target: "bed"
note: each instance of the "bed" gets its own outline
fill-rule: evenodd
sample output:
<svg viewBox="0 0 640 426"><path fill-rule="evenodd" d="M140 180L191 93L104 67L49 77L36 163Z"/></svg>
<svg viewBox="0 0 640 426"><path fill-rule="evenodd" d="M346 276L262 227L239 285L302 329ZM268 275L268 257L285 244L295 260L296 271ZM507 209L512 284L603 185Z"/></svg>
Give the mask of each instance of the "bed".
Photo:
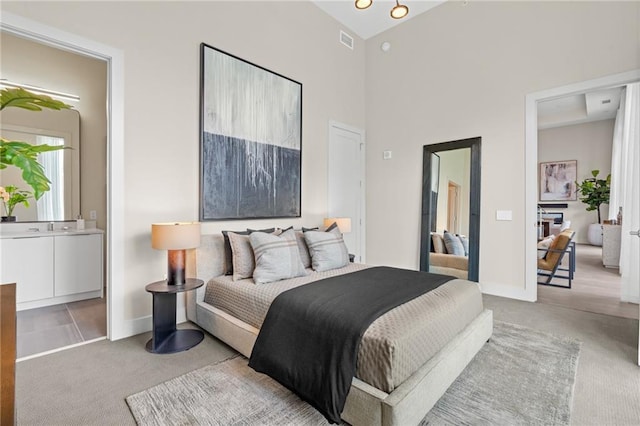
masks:
<svg viewBox="0 0 640 426"><path fill-rule="evenodd" d="M455 279L440 288L398 307L379 318L365 332L358 355L358 368L346 400L342 418L352 425L394 425L417 424L432 407L492 334L492 312L482 308L479 290L469 290L476 285L464 280ZM260 286L257 296L251 279L233 282L229 276L223 276L225 257L223 238L217 235L204 235L190 267L207 285L187 295L187 314L188 318L245 356L250 357L262 321L271 301L282 291L317 279L365 269L367 265L351 264L341 269L317 273L313 272L306 276ZM404 334L419 335L420 339L404 339L397 329L404 322L401 329L412 328ZM451 305L456 309L453 314L440 306ZM427 340L437 342L432 346L415 343ZM382 346L387 355L380 355L380 341L387 344ZM424 310L438 300L440 305ZM408 317L414 324L407 326Z"/></svg>

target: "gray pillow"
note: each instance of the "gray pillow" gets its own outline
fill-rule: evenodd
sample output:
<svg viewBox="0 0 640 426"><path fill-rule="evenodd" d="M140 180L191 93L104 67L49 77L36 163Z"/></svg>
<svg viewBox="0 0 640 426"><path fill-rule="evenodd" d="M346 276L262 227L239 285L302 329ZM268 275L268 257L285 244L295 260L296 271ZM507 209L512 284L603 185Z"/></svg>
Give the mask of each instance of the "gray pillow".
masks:
<svg viewBox="0 0 640 426"><path fill-rule="evenodd" d="M311 256L304 237L304 231L295 231L296 239L299 251L300 258L304 267L309 269L311 266Z"/></svg>
<svg viewBox="0 0 640 426"><path fill-rule="evenodd" d="M312 267L315 271L325 271L338 268L343 267L349 264L349 256L347 248L344 243L342 235L337 227L328 232L316 231L309 231L303 234L311 255Z"/></svg>
<svg viewBox="0 0 640 426"><path fill-rule="evenodd" d="M466 236L457 234L457 236L460 240L463 246L464 251L464 255L467 256L469 255L469 241L467 237Z"/></svg>
<svg viewBox="0 0 640 426"><path fill-rule="evenodd" d="M229 232L228 234L232 253L233 277L233 281L251 277L255 268L255 263L253 250L249 239L250 235L243 235L232 232ZM260 232L255 232L252 234L264 234Z"/></svg>
<svg viewBox="0 0 640 426"><path fill-rule="evenodd" d="M456 235L448 232L445 232L443 236L444 241L448 254L451 254L459 256L465 256L465 251L461 241Z"/></svg>
<svg viewBox="0 0 640 426"><path fill-rule="evenodd" d="M256 265L253 274L253 279L256 284L262 284L306 275L305 269L301 261L295 231L291 228L278 236L262 233L252 233L249 237L250 242L254 252Z"/></svg>

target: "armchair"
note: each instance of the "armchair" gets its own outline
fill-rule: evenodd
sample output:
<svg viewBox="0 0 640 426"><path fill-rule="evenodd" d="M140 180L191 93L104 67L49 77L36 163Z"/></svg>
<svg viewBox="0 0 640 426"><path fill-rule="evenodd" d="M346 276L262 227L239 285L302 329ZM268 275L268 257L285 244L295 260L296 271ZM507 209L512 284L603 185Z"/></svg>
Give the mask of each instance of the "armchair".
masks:
<svg viewBox="0 0 640 426"><path fill-rule="evenodd" d="M575 243L573 239L576 233L570 229L566 229L557 236L548 248L540 248L537 250L546 252L544 257L538 259L537 267L538 269L538 276L543 278L539 279L538 284L570 289L574 275L575 269ZM554 278L568 279L568 286L551 283ZM565 255L568 255L568 268L561 267L562 262Z"/></svg>

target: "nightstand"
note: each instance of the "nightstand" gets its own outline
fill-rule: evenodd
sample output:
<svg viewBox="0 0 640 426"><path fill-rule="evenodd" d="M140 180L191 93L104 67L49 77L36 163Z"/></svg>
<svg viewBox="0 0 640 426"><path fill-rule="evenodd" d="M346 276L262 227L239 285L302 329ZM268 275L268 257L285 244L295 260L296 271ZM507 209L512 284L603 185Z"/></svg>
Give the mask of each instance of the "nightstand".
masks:
<svg viewBox="0 0 640 426"><path fill-rule="evenodd" d="M159 354L169 354L187 350L199 344L204 339L204 334L201 330L187 329L176 330L176 297L177 293L185 292L197 289L204 284L202 280L196 279L186 279L185 285L168 285L166 280L155 282L146 286L145 289L153 295L153 334L152 339L147 342L146 347L147 351Z"/></svg>

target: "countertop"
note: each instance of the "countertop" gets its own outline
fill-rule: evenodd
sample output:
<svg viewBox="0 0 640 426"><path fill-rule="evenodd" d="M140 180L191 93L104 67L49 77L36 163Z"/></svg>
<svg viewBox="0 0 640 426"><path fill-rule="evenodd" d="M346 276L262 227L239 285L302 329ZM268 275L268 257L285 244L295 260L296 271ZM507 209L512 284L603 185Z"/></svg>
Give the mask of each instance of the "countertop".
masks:
<svg viewBox="0 0 640 426"><path fill-rule="evenodd" d="M33 238L42 237L63 236L84 235L95 234L104 234L103 230L96 228L86 228L83 230L77 230L74 228L65 229L59 228L52 231L38 229L37 231L34 229L25 229L21 227L17 229L8 229L4 226L0 232L0 239L23 238ZM32 228L36 228L36 226L32 226ZM46 223L45 228L46 230Z"/></svg>

